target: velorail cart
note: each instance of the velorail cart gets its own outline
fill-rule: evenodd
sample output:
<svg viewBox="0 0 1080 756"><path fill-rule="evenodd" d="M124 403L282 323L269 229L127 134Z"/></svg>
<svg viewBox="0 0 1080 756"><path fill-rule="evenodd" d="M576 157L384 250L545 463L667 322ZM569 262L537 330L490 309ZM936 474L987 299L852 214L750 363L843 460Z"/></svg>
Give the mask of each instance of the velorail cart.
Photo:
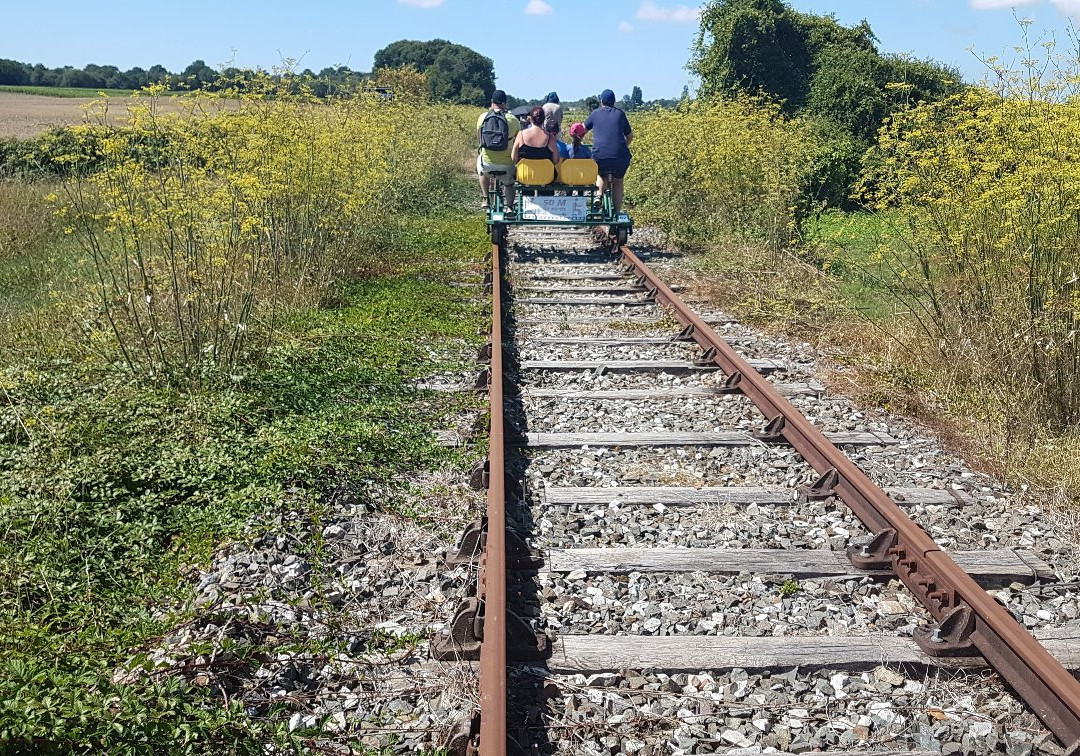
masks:
<svg viewBox="0 0 1080 756"><path fill-rule="evenodd" d="M571 159L562 161L557 168L550 161L524 159L517 164L514 208L506 208L502 190L497 179L501 174L493 174L492 188L489 192L487 222L493 243L499 244L505 241L508 226L519 225L607 227L609 234L621 244L626 242L633 228L633 222L626 212L615 213L609 188L601 195L596 184L597 175L597 163L590 159Z"/></svg>

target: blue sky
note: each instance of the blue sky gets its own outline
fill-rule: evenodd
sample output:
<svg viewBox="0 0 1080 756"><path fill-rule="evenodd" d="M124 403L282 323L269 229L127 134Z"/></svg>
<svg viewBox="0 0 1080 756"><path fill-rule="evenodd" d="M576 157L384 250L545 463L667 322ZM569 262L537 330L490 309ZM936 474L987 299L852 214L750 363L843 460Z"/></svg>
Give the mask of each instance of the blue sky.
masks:
<svg viewBox="0 0 1080 756"><path fill-rule="evenodd" d="M179 5L126 0L103 3L49 0L33 3L0 0L0 57L54 66L93 63L148 67L158 62L176 72L198 57L213 66L231 61L240 66L272 66L284 58L302 58L302 67L318 68L342 63L358 70L369 70L374 52L394 40L442 37L469 46L494 59L499 86L521 97L538 97L555 88L564 99L576 99L611 86L621 97L633 84L641 85L646 99L677 96L689 78L685 66L697 28L696 4L662 0L309 0L303 5L276 0L187 0ZM788 0L797 10L835 14L845 25L868 19L886 51L930 57L959 67L969 80L979 80L985 70L967 48L988 54L1008 53L1023 37L1013 14L1033 19L1032 34L1063 38L1072 19L1080 19L1080 0Z"/></svg>

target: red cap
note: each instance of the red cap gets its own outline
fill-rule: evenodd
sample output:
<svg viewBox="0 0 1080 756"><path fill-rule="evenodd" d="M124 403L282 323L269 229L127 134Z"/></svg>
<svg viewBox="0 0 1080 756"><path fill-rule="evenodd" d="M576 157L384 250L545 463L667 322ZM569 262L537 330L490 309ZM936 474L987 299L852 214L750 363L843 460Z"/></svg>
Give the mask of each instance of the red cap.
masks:
<svg viewBox="0 0 1080 756"><path fill-rule="evenodd" d="M576 137L581 138L586 134L586 129L584 123L577 122L571 125L569 132L572 137Z"/></svg>

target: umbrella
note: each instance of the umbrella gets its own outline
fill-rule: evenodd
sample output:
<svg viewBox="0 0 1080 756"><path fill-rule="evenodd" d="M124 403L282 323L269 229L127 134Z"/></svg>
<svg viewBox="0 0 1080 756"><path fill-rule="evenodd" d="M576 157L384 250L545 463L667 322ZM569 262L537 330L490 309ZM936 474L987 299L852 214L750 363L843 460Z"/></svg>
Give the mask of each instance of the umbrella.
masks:
<svg viewBox="0 0 1080 756"><path fill-rule="evenodd" d="M529 116L532 106L526 105L516 107L509 112L520 120L524 120Z"/></svg>

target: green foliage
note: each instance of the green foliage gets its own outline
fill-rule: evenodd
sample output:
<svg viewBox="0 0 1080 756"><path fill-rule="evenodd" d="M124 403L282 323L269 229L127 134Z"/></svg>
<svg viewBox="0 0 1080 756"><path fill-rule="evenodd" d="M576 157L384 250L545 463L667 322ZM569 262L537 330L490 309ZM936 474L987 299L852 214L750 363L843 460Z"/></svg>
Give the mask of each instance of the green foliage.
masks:
<svg viewBox="0 0 1080 756"><path fill-rule="evenodd" d="M818 173L811 172L812 198L832 206L846 206L857 174L855 156L867 150L888 116L915 103L937 100L960 89L960 74L939 64L879 54L874 36L866 21L855 27L844 27L833 17L796 12L781 0L713 0L703 10L699 37L689 66L701 79L704 96L736 91L767 96L781 102L785 112L811 118L827 144L815 161ZM825 125L838 133L826 134Z"/></svg>
<svg viewBox="0 0 1080 756"><path fill-rule="evenodd" d="M103 94L116 97L128 97L138 90L124 89L90 88L62 87L28 86L5 85L0 87L0 92L6 92L37 95L61 98L94 98Z"/></svg>
<svg viewBox="0 0 1080 756"><path fill-rule="evenodd" d="M0 325L0 517L6 525L0 548L0 737L10 753L264 753L267 741L285 738L274 721L254 719L218 691L186 682L180 670L149 666L145 654L170 627L186 618L159 613L164 606L183 605L190 595L181 578L185 565L204 558L214 544L239 536L246 523L285 506L313 507L343 486L374 510L388 505L382 489L405 474L446 464L452 453L433 442L429 432L456 408L454 397L423 395L410 388L413 379L436 370L461 369L458 354L445 345L475 341L476 308L443 282L485 248L484 225L475 218L444 213L389 222L380 245L357 257L358 267L320 307L292 313L278 323L277 340L263 361L231 379L204 385L198 393L181 392L119 377L73 337L58 345L53 331L48 350L34 347L35 302ZM385 637L374 644L388 652L419 639ZM235 651L239 663L258 665L258 655ZM71 317L79 317L80 300L67 302Z"/></svg>
<svg viewBox="0 0 1080 756"><path fill-rule="evenodd" d="M797 581L793 579L786 579L780 587L779 592L779 596L786 598L792 597L800 593L801 587Z"/></svg>
<svg viewBox="0 0 1080 756"><path fill-rule="evenodd" d="M671 110L650 112L635 118L634 157L626 187L640 222L657 223L679 240L693 244L720 237L761 240L773 251L785 246L795 226L795 213L803 184L803 166L812 149L811 134L804 124L786 119L775 104L739 94L726 98L700 99Z"/></svg>
<svg viewBox="0 0 1080 756"><path fill-rule="evenodd" d="M895 262L902 285L898 292L940 347L944 360L967 366L966 377L1001 386L1026 400L1017 404L1052 427L1065 427L1080 421L1080 301L1076 284L1080 245L1080 105L1060 96L1071 88L1074 76L1066 71L1060 80L1042 81L1031 70L1020 72L1014 81L1016 89L1005 94L976 89L899 114L883 132L866 179L866 190L880 208L893 207L904 217L906 256Z"/></svg>
<svg viewBox="0 0 1080 756"><path fill-rule="evenodd" d="M797 16L780 0L713 0L702 9L701 28L689 68L701 79L701 94L707 96L741 90L754 94L767 92L783 102L792 113L805 103L809 81L809 71L812 60L804 30L798 24Z"/></svg>
<svg viewBox="0 0 1080 756"><path fill-rule="evenodd" d="M495 80L492 60L479 54L467 47L439 39L429 41L399 40L376 52L374 62L374 70L390 68L396 69L411 68L425 75L430 96L433 100L480 106L486 106L495 87Z"/></svg>
<svg viewBox="0 0 1080 756"><path fill-rule="evenodd" d="M54 136L70 150L52 160L72 173L56 202L66 230L80 241L98 276L100 307L87 327L89 337L129 371L175 385L198 383L259 358L283 312L321 297L330 283L355 262L353 256L396 211L433 206L447 183L444 166L464 159L468 132L461 118L435 120L433 107L400 94L392 99L361 91L348 96L317 100L305 80L262 78L246 80L244 92L229 92L228 106L218 97L198 92L171 100L177 113L162 115L153 89L128 108L128 120L121 129L104 124L104 104L95 115L100 123L66 129Z"/></svg>

